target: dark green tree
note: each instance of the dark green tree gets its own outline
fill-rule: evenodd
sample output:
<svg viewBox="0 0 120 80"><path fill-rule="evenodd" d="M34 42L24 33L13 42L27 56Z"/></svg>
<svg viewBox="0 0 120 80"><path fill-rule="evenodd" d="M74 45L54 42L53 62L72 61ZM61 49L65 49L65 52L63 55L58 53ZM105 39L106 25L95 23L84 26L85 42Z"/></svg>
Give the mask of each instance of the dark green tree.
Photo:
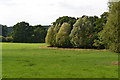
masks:
<svg viewBox="0 0 120 80"><path fill-rule="evenodd" d="M28 24L30 23L24 22L19 22L21 23L17 23L17 24L13 26L13 36L14 42L21 42L25 43L28 42L32 42L30 41L33 33L33 27Z"/></svg>
<svg viewBox="0 0 120 80"><path fill-rule="evenodd" d="M37 26L33 26L33 30L32 39L33 41L32 42L37 43L41 42L39 43L44 43L45 42L45 38L47 33L47 31L44 27L40 25L35 25Z"/></svg>
<svg viewBox="0 0 120 80"><path fill-rule="evenodd" d="M67 16L62 16L64 17L59 17L54 23L53 21L53 25L59 24L63 25L62 24L66 22L72 25L76 22L76 18Z"/></svg>
<svg viewBox="0 0 120 80"><path fill-rule="evenodd" d="M108 12L104 12L101 16L100 14L100 18L98 18L95 22L95 26L96 24L95 29L96 34L97 33L101 31L102 29L103 31L103 28L106 24L108 15L109 13Z"/></svg>
<svg viewBox="0 0 120 80"><path fill-rule="evenodd" d="M102 31L107 22L107 18L109 13L108 12L104 12L101 16L101 17L96 20L95 23L95 29L94 27L95 33L94 32L95 39L93 45L95 48L101 49L105 48L106 44L105 45L99 33L101 31Z"/></svg>
<svg viewBox="0 0 120 80"><path fill-rule="evenodd" d="M8 32L7 31L7 26L5 25L0 25L0 35L6 37Z"/></svg>

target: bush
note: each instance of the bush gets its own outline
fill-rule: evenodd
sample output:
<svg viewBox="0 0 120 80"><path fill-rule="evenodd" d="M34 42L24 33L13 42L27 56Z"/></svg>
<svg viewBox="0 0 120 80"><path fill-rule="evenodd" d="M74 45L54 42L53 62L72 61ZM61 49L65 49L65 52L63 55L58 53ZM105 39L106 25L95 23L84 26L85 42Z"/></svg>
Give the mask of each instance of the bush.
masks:
<svg viewBox="0 0 120 80"><path fill-rule="evenodd" d="M0 42L13 42L13 38L12 37L8 37L0 36Z"/></svg>
<svg viewBox="0 0 120 80"><path fill-rule="evenodd" d="M4 36L0 36L0 42L6 42L6 38Z"/></svg>
<svg viewBox="0 0 120 80"><path fill-rule="evenodd" d="M13 42L13 38L11 37L6 37L6 42Z"/></svg>
<svg viewBox="0 0 120 80"><path fill-rule="evenodd" d="M104 43L99 40L94 40L94 42L93 46L97 48L98 49L104 49L105 48Z"/></svg>

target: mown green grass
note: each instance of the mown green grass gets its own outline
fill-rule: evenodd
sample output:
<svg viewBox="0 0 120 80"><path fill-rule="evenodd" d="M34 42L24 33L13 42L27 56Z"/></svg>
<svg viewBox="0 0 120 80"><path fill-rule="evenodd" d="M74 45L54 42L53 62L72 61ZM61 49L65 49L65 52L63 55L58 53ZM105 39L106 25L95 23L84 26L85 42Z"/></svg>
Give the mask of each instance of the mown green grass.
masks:
<svg viewBox="0 0 120 80"><path fill-rule="evenodd" d="M48 49L44 49L38 48L42 46L46 46L48 45L43 43L39 44L35 44L21 43L0 43L1 44L3 44L3 55L2 53L3 59L3 78L118 78L118 66L111 63L114 61L118 61L118 57L117 53L112 52L108 51L72 51L64 50Z"/></svg>

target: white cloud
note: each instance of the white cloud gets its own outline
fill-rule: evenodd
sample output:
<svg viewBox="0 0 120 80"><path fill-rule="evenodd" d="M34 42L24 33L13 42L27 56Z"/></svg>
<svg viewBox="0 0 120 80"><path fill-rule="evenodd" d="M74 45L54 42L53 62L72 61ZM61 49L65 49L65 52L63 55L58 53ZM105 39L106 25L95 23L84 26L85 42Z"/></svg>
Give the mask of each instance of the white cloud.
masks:
<svg viewBox="0 0 120 80"><path fill-rule="evenodd" d="M17 22L24 21L28 22L32 25L39 24L44 24L42 25L49 24L50 24L58 18L58 17L63 16L68 16L79 17L83 15L99 15L103 13L105 11L107 11L107 4L108 0L0 0L0 11L1 9L0 16L0 24L5 24L9 26L11 26L17 23Z"/></svg>

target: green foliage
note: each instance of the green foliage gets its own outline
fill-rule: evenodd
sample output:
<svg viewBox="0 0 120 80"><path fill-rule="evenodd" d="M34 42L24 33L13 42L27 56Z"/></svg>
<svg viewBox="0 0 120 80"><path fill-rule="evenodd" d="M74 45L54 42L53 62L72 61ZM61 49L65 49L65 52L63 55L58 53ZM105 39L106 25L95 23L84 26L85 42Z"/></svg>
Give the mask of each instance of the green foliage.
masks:
<svg viewBox="0 0 120 80"><path fill-rule="evenodd" d="M0 42L13 42L13 38L12 37L8 37L0 36Z"/></svg>
<svg viewBox="0 0 120 80"><path fill-rule="evenodd" d="M13 38L14 42L18 42L22 43L20 42L25 43L36 43L40 42L42 42L40 43L45 42L45 37L47 32L45 28L43 26L39 25L34 26L30 26L29 23L23 22L19 22L21 23L17 23L17 24L13 26L13 31L12 35L13 33Z"/></svg>
<svg viewBox="0 0 120 80"><path fill-rule="evenodd" d="M8 32L7 36L12 36L13 34L13 27L7 27L7 34Z"/></svg>
<svg viewBox="0 0 120 80"><path fill-rule="evenodd" d="M99 18L96 16L85 16L85 15L78 19L77 18L77 22L75 18L74 18L66 16L60 17L55 21L57 22L54 22L52 28L50 28L50 31L49 29L47 35L46 39L46 42L52 46L61 47L73 47L90 48L104 48L104 44L100 43L103 41L100 41L98 33L102 30L104 25L106 24L107 20L108 12L104 12L101 16L101 18ZM71 27L67 26L64 24L68 23ZM99 47L98 45L99 43Z"/></svg>
<svg viewBox="0 0 120 80"><path fill-rule="evenodd" d="M95 48L102 49L106 47L107 48L105 43L103 41L102 37L100 35L100 31L102 31L107 22L107 18L109 13L108 12L104 12L101 16L101 17L96 20L95 23L94 31L95 31L94 35L95 37L93 45Z"/></svg>
<svg viewBox="0 0 120 80"><path fill-rule="evenodd" d="M101 31L102 29L103 31L103 28L106 24L108 15L109 13L108 12L104 12L101 16L101 17L96 20L95 23L96 24L95 27L95 32L97 33Z"/></svg>
<svg viewBox="0 0 120 80"><path fill-rule="evenodd" d="M32 28L33 30L32 26L29 26L29 23L23 22L19 22L21 23L17 23L17 24L13 26L13 31L14 29L13 34L14 43L15 42L21 42L25 43L28 42L32 42L28 40L32 39L31 38L31 36L33 32Z"/></svg>
<svg viewBox="0 0 120 80"><path fill-rule="evenodd" d="M48 29L47 34L45 40L47 44L50 44L48 45L53 46L54 44L53 40L54 36L54 32L53 34L54 30L54 25L53 25Z"/></svg>
<svg viewBox="0 0 120 80"><path fill-rule="evenodd" d="M111 5L110 9L108 19L106 26L105 26L103 31L101 31L101 37L103 38L104 42L105 43L106 43L110 50L111 49L113 51L120 53L120 22L118 20L120 17L120 13L119 15L120 11L120 0L119 2L115 2L111 3L110 7Z"/></svg>
<svg viewBox="0 0 120 80"><path fill-rule="evenodd" d="M6 37L6 42L13 42L13 38L11 37Z"/></svg>
<svg viewBox="0 0 120 80"><path fill-rule="evenodd" d="M61 27L61 26L60 22L59 24L56 24L53 31L54 35L53 33L53 46L58 46L58 43L56 41L56 37Z"/></svg>
<svg viewBox="0 0 120 80"><path fill-rule="evenodd" d="M2 36L0 36L0 42L2 42Z"/></svg>
<svg viewBox="0 0 120 80"><path fill-rule="evenodd" d="M70 24L68 23L63 23L58 33L57 32L56 40L57 46L62 47L70 47L71 46L70 42L70 38L69 35L71 31L71 27L72 28Z"/></svg>
<svg viewBox="0 0 120 80"><path fill-rule="evenodd" d="M47 31L44 27L40 25L35 25L37 26L33 26L33 31L32 38L32 42L37 43L41 42L42 43L46 42L45 41L45 39Z"/></svg>
<svg viewBox="0 0 120 80"><path fill-rule="evenodd" d="M94 23L96 19L96 16L95 18L93 17L83 16L83 17L78 19L74 25L70 35L71 39L71 43L72 43L74 47L91 48L92 48L93 41L95 37L94 34Z"/></svg>
<svg viewBox="0 0 120 80"><path fill-rule="evenodd" d="M58 32L59 32L59 34L65 33L61 31L60 30L62 26L62 24L67 23L70 24L70 26L71 26L70 31L71 31L72 27L76 20L74 17L68 17L68 16L59 17L55 22L54 21L52 26L53 27L48 29L47 36L46 36L46 43L48 43L50 46L60 46L60 44L58 43L58 38L57 35L58 35ZM67 44L66 46L68 46ZM65 47L64 45L63 47ZM59 36L61 36L59 35ZM67 27L67 26L66 26ZM60 31L60 32L59 31ZM69 35L68 35L69 36ZM68 44L68 43L67 43Z"/></svg>
<svg viewBox="0 0 120 80"><path fill-rule="evenodd" d="M78 40L80 40L79 36L81 35L79 35L81 28L80 30L80 26L82 26L82 18L79 18L73 26L73 28L70 35L72 45L75 47L81 47L78 45L82 45L79 43L82 43Z"/></svg>
<svg viewBox="0 0 120 80"><path fill-rule="evenodd" d="M4 36L0 36L0 42L6 42L6 38Z"/></svg>
<svg viewBox="0 0 120 80"><path fill-rule="evenodd" d="M105 47L104 48L104 43L100 40L96 40L95 38L93 46L97 48L98 49L104 49Z"/></svg>
<svg viewBox="0 0 120 80"><path fill-rule="evenodd" d="M62 24L66 22L72 25L75 23L76 19L77 18L72 17L64 16L63 17L59 17L54 23L53 21L53 25L59 24L63 25Z"/></svg>
<svg viewBox="0 0 120 80"><path fill-rule="evenodd" d="M7 35L7 26L5 25L0 25L0 29L3 30L1 32L3 33L0 33L0 35L6 37Z"/></svg>
<svg viewBox="0 0 120 80"><path fill-rule="evenodd" d="M99 32L95 35L97 36L94 40L93 46L98 49L105 49L106 48L107 50L106 44L104 42L103 38L101 37L101 33Z"/></svg>

